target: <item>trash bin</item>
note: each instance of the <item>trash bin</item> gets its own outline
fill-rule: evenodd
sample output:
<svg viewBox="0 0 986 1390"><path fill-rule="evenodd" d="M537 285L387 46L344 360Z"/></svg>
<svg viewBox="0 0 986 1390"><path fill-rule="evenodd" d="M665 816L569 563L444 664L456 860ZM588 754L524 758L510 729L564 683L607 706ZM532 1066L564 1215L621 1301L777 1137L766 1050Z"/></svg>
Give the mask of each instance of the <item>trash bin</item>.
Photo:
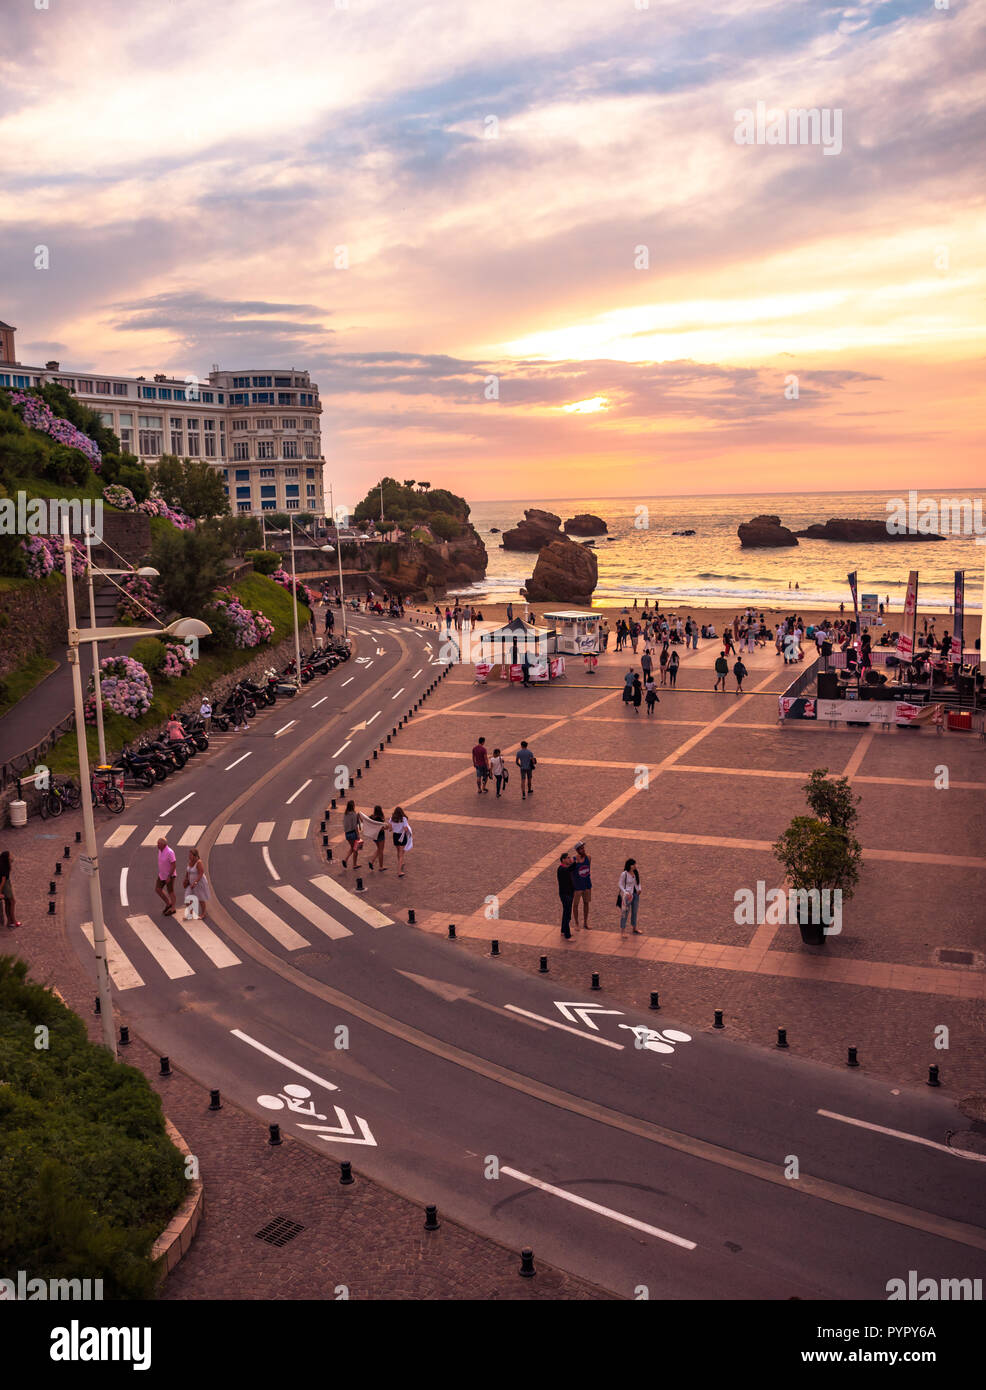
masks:
<svg viewBox="0 0 986 1390"><path fill-rule="evenodd" d="M14 800L9 803L9 815L11 827L23 827L27 821L27 803L23 800Z"/></svg>

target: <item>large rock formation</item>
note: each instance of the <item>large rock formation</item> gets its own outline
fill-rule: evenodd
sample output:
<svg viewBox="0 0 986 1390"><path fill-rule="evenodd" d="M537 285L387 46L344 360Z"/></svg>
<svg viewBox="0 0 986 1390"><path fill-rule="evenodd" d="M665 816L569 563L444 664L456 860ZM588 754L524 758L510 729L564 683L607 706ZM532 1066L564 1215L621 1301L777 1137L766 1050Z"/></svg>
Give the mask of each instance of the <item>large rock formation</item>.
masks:
<svg viewBox="0 0 986 1390"><path fill-rule="evenodd" d="M738 535L742 546L747 548L756 547L773 547L798 546L798 540L793 532L781 525L779 516L771 514L763 514L754 517L749 523L741 523L738 528Z"/></svg>
<svg viewBox="0 0 986 1390"><path fill-rule="evenodd" d="M586 513L580 513L564 522L564 530L566 534L584 536L604 535L607 531L607 523L597 515Z"/></svg>
<svg viewBox="0 0 986 1390"><path fill-rule="evenodd" d="M795 534L805 538L852 542L914 541L921 540L939 541L947 538L937 533L922 533L906 531L900 534L889 531L886 520L833 518L823 523L815 523Z"/></svg>
<svg viewBox="0 0 986 1390"><path fill-rule="evenodd" d="M532 577L527 581L526 596L532 602L554 602L588 605L598 579L598 565L596 556L592 550L562 535L540 550Z"/></svg>
<svg viewBox="0 0 986 1390"><path fill-rule="evenodd" d="M502 545L504 549L523 551L538 551L560 534L561 519L558 515L535 508L525 509L525 518L516 528L503 532Z"/></svg>

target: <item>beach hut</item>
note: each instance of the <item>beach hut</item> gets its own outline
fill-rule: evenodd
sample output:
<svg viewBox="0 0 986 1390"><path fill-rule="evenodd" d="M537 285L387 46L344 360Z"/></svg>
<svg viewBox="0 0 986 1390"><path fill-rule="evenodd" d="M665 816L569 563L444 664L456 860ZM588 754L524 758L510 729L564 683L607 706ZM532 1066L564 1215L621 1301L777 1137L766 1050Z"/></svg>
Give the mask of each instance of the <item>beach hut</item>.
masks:
<svg viewBox="0 0 986 1390"><path fill-rule="evenodd" d="M522 662L526 650L530 662L547 660L548 653L548 629L536 626L517 617L503 626L479 634L480 661L491 666L500 665L511 666Z"/></svg>
<svg viewBox="0 0 986 1390"><path fill-rule="evenodd" d="M604 614L600 612L573 610L561 610L544 614L545 620L552 623L554 631L551 635L551 650L558 653L581 654L599 652L599 626Z"/></svg>

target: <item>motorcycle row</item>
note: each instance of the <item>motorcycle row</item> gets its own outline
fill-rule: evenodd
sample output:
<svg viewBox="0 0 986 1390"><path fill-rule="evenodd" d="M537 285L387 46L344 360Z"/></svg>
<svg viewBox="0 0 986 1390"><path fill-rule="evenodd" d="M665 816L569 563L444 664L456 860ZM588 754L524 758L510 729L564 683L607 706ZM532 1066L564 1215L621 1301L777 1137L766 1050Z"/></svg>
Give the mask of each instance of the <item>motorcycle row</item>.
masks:
<svg viewBox="0 0 986 1390"><path fill-rule="evenodd" d="M294 698L301 685L330 671L350 657L350 647L341 641L302 656L299 684L294 659L279 674L273 667L264 673L265 679L262 683L241 679L220 706L214 708L206 698L199 715L177 714L177 719L185 734L180 738L170 737L165 730L158 738L146 737L135 745L126 745L112 768L116 772L122 772L132 785L149 787L184 767L189 760L209 747L209 731L236 729L246 726L259 707L272 706L280 699Z"/></svg>

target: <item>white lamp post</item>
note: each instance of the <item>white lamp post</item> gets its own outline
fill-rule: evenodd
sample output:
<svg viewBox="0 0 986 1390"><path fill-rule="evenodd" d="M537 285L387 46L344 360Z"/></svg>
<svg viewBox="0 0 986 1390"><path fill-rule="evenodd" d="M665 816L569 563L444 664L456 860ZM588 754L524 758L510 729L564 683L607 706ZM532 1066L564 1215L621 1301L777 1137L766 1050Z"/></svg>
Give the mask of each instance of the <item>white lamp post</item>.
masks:
<svg viewBox="0 0 986 1390"><path fill-rule="evenodd" d="M339 589L340 604L342 616L342 626L344 639L348 637L348 633L343 586L343 578L341 552L342 542L339 533L339 523L334 509L332 487L330 483L330 508L336 529L336 545L338 565Z"/></svg>
<svg viewBox="0 0 986 1390"><path fill-rule="evenodd" d="M299 688L301 684L301 667L298 616L298 609L294 538L294 525L292 519L289 515L289 529L291 561L294 640L296 661L295 666L295 680Z"/></svg>

